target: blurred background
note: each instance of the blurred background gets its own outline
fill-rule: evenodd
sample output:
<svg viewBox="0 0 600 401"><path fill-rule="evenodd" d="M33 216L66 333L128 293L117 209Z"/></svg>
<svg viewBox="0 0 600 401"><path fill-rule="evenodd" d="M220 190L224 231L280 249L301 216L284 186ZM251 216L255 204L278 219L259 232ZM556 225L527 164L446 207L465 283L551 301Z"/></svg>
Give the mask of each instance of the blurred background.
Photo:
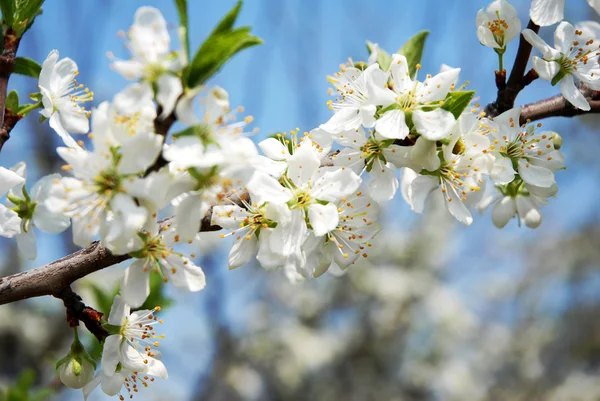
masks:
<svg viewBox="0 0 600 401"><path fill-rule="evenodd" d="M600 210L597 205L600 175L598 116L575 119L550 119L542 123L562 135L568 170L556 173L560 193L543 210L544 222L538 230L520 229L514 220L503 230L495 229L487 212L466 229L452 220L440 205L430 204L424 215L413 214L400 197L384 206L383 227L367 260L340 275L330 275L292 286L281 276L250 265L228 272L226 257L230 244L210 233L203 236L197 261L207 274L207 289L190 295L166 286L164 296L174 301L163 313L161 350L170 375L135 397L142 400L230 401L371 400L600 400ZM480 45L475 34L475 15L487 2L423 0L390 1L246 0L238 25L250 25L265 44L238 54L211 82L228 90L232 106L243 105L261 131L258 140L271 133L293 129L310 130L329 118L326 76L349 58L367 60L365 39L393 52L419 30L431 30L422 62L424 73L436 73L442 63L462 68L461 81L469 80L484 106L495 97L494 74L498 59L493 51ZM147 4L161 8L176 37L177 13L171 1L47 0L44 12L22 42L19 54L42 62L52 48L76 61L80 68L79 80L95 92L94 105L112 98L127 82L109 68L108 51L123 59L129 57L117 32L130 27L136 7ZM0 306L0 387L31 380L40 400L82 400L81 391L62 388L53 371L53 363L67 353L72 337L59 299L41 298ZM29 165L29 183L61 166L54 151L59 138L33 116L18 124L0 156L0 166L9 167L23 159ZM0 239L0 272L2 276L45 264L75 250L69 229L61 238L39 233L39 257L31 263L19 257L14 240ZM195 50L235 1L189 1L191 47ZM115 266L78 281L76 289L90 305L103 309L98 289L112 290L125 266ZM557 89L537 80L518 96L519 105L557 94ZM582 0L571 0L565 18L571 22L599 18ZM8 89L16 88L22 98L36 89L33 79L13 75ZM529 1L514 1L525 28ZM504 64L510 67L518 44L509 45ZM553 28L543 28L540 34L551 42ZM109 399L98 388L90 400Z"/></svg>

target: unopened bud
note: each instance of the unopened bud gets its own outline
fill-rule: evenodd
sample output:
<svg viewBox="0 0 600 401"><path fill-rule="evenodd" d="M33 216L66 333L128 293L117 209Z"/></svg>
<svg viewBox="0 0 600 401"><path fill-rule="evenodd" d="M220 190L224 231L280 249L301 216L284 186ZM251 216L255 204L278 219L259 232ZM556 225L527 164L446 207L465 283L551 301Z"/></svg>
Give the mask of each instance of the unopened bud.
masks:
<svg viewBox="0 0 600 401"><path fill-rule="evenodd" d="M556 150L560 150L562 146L562 138L558 133L554 133L553 139L554 149Z"/></svg>
<svg viewBox="0 0 600 401"><path fill-rule="evenodd" d="M80 389L92 380L95 372L96 365L79 340L77 333L77 328L75 328L75 337L69 353L63 358L57 362L56 366L61 382L66 386L75 389Z"/></svg>

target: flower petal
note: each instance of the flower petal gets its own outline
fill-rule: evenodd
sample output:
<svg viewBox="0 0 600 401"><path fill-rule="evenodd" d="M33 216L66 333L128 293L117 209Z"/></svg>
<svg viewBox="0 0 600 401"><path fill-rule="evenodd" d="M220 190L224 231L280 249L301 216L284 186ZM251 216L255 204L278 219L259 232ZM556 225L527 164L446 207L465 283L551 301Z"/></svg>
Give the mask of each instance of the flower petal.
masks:
<svg viewBox="0 0 600 401"><path fill-rule="evenodd" d="M378 119L375 125L376 132L381 136L388 139L404 139L409 133L409 129L405 122L405 116L403 110L388 110L383 116Z"/></svg>
<svg viewBox="0 0 600 401"><path fill-rule="evenodd" d="M584 96L574 83L573 75L568 74L560 82L560 88L561 92L566 99L573 105L579 109L587 111L591 108L588 102Z"/></svg>
<svg viewBox="0 0 600 401"><path fill-rule="evenodd" d="M516 203L516 207L520 218L524 223L528 227L533 229L538 228L542 221L542 216L540 212L533 201L531 197L521 196L517 196Z"/></svg>
<svg viewBox="0 0 600 401"><path fill-rule="evenodd" d="M437 141L448 137L455 122L453 114L446 110L439 108L432 111L427 111L417 110L413 112L413 121L417 132L427 139L433 141Z"/></svg>
<svg viewBox="0 0 600 401"><path fill-rule="evenodd" d="M162 148L164 138L162 136L147 132L149 133L138 133L123 143L121 151L122 156L118 166L118 169L121 174L129 174L142 173L155 162Z"/></svg>
<svg viewBox="0 0 600 401"><path fill-rule="evenodd" d="M529 184L541 187L549 187L556 183L555 182L554 173L550 170L546 168L534 165L530 163L524 159L520 159L518 163L518 173L527 184Z"/></svg>
<svg viewBox="0 0 600 401"><path fill-rule="evenodd" d="M130 306L136 308L141 306L147 298L150 292L150 281L149 270L152 266L145 266L148 260L144 259L136 260L126 269L121 282L121 287L120 291L123 298Z"/></svg>
<svg viewBox="0 0 600 401"><path fill-rule="evenodd" d="M494 224L497 228L503 228L514 216L516 212L516 204L514 198L507 196L505 196L495 203L492 212L492 220Z"/></svg>
<svg viewBox="0 0 600 401"><path fill-rule="evenodd" d="M547 61L534 55L532 62L534 70L537 72L541 79L550 82L559 71L560 70L560 66L557 62L553 61Z"/></svg>
<svg viewBox="0 0 600 401"><path fill-rule="evenodd" d="M564 18L564 14L565 0L532 0L530 10L530 17L537 25L544 26L552 25L560 21Z"/></svg>
<svg viewBox="0 0 600 401"><path fill-rule="evenodd" d="M192 292L201 291L206 285L205 275L202 269L189 259L172 254L168 256L166 260L171 267L170 269L167 268L163 270L171 283L177 287Z"/></svg>
<svg viewBox="0 0 600 401"><path fill-rule="evenodd" d="M336 206L332 203L328 203L327 205L315 204L308 206L308 215L310 223L314 232L314 235L318 237L322 236L336 228L339 222L339 214Z"/></svg>
<svg viewBox="0 0 600 401"><path fill-rule="evenodd" d="M104 344L101 361L102 369L106 376L112 376L114 375L118 365L120 362L120 353L119 349L122 339L121 335L110 335L105 339ZM112 309L111 312L112 315Z"/></svg>

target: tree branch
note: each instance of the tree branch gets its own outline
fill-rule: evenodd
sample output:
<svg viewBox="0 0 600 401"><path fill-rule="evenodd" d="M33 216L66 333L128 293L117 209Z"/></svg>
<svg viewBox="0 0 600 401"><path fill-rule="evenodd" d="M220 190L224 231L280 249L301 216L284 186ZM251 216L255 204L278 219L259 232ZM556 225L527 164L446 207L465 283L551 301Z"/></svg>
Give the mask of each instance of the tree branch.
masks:
<svg viewBox="0 0 600 401"><path fill-rule="evenodd" d="M0 305L35 297L50 295L63 299L61 295L75 281L90 274L129 259L130 255L114 255L107 249L103 247L96 241L87 247L53 262L25 272L16 274L0 279ZM217 231L222 228L211 224L212 207L202 221L199 230L201 232ZM172 218L167 218L160 223L161 231L172 222ZM244 197L242 194L237 200Z"/></svg>
<svg viewBox="0 0 600 401"><path fill-rule="evenodd" d="M557 95L550 98L546 99L523 106L520 118L520 123L524 124L527 120L534 121L549 117L571 117L585 114L600 113L600 100L588 100L591 108L589 111L579 109L573 106L561 95Z"/></svg>
<svg viewBox="0 0 600 401"><path fill-rule="evenodd" d="M4 35L4 48L0 56L0 152L4 144L10 137L10 133L20 118L15 111L11 111L5 112L5 107L7 95L8 81L15 67L15 61L16 55L21 38L17 36L12 28L8 28Z"/></svg>
<svg viewBox="0 0 600 401"><path fill-rule="evenodd" d="M497 99L486 106L485 111L488 116L492 118L514 107L516 98L520 91L528 84L524 79L526 69L532 49L532 45L521 35L518 49L510 76L506 85L500 85L497 94ZM530 20L527 27L537 33L540 27Z"/></svg>

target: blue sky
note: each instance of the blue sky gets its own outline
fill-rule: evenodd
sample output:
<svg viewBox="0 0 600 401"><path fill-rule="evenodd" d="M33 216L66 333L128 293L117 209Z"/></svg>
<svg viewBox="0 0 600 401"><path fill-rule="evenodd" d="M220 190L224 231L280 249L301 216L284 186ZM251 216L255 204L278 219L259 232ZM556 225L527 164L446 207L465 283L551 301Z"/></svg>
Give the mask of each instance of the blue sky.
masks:
<svg viewBox="0 0 600 401"><path fill-rule="evenodd" d="M475 14L487 2L471 1L407 0L403 1L311 0L248 0L243 7L238 24L252 26L254 34L264 39L265 45L244 51L224 67L211 83L222 86L229 92L232 106L243 105L261 131L260 136L297 127L307 131L326 121L330 114L325 104L328 99L326 76L337 71L338 65L351 57L356 60L366 59L365 39L375 42L392 53L415 33L427 29L431 31L422 62L424 74L437 72L442 63L461 68L461 81L470 80L469 89L476 89L483 105L495 97L493 70L498 67L495 53L479 44L475 34ZM32 57L41 63L50 50L58 49L62 57L72 57L80 66L80 80L95 92L95 104L108 100L127 82L111 69L105 52L111 51L118 57L126 58L127 54L116 32L129 28L136 8L144 4L159 7L173 28L177 25L177 15L172 2L165 0L143 1L79 1L48 1L43 14L23 40L19 55ZM556 173L561 192L544 211L544 222L539 230L519 229L514 222L502 231L493 228L488 214L468 228L457 228L456 245L464 270L471 272L467 281L457 278L456 283L468 294L476 287L476 276L489 272L480 255L494 251L503 256L518 243L537 240L575 229L585 222L596 209L595 200L599 171L577 161L586 155L586 146L598 146L598 139L589 133L589 126L565 119L554 119L543 123L547 128L563 134L568 171ZM193 388L191 383L209 355L201 352L207 336L205 316L201 309L203 295L177 295L182 305L166 313L168 338L189 346L173 352L165 340L163 352L167 362L181 361L180 367L175 362L167 387L181 398ZM31 176L35 178L50 172L36 170L36 155L31 149L42 146L28 124L20 123L0 155L0 165L9 167L22 159L29 163ZM234 5L234 1L190 1L190 34L192 51L199 46L218 20ZM224 274L225 291L239 294L229 300L233 312L252 294L252 285L239 291L239 285L250 277L246 272L227 272L225 260L212 274ZM417 218L400 199L386 206L388 229L401 229ZM545 82L533 82L517 99L522 104L553 95L558 91ZM40 256L30 266L43 264L62 256L61 249L50 236L41 235ZM572 0L566 17L573 22L591 17L583 0ZM36 87L30 78L14 77L8 87L19 89L22 98ZM515 263L501 255L492 269L502 269ZM505 65L510 66L518 43L513 42L505 55ZM524 22L526 17L528 2L514 1ZM179 319L187 319L189 326L181 330ZM544 29L541 34L550 39L553 29ZM47 127L40 135L53 135ZM237 313L231 312L231 320L235 321Z"/></svg>

